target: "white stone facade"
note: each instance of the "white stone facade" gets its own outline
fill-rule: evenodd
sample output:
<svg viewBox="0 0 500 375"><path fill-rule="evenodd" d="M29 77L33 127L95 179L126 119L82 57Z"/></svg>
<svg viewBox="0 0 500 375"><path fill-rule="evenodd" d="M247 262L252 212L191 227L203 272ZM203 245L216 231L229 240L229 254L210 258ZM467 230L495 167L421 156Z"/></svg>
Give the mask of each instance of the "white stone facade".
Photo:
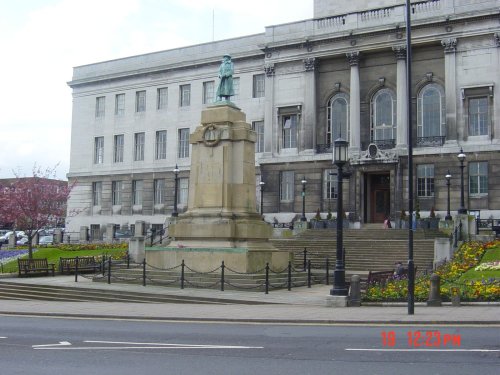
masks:
<svg viewBox="0 0 500 375"><path fill-rule="evenodd" d="M204 104L204 83L213 81L216 89L218 65L226 52L233 57L238 95L231 100L245 112L248 123L263 122L261 152L256 154L257 180L265 181L264 211L269 219L291 212L300 213L302 208L301 179L307 179L306 212L310 216L336 207L335 188L329 192L328 171L332 169L331 141L336 132L329 134L329 102L341 96L348 104L348 134L342 134L350 143L350 177L344 181L344 207L357 221L380 221L379 204L394 218L405 206L408 198L407 139L406 101L405 10L404 1L323 1L315 0L314 19L269 27L261 34L75 67L70 86L74 89L70 171L68 177L79 181L69 200L67 230L78 235L82 226L130 225L139 220L160 226L166 223L173 209L175 164L181 169L178 176L187 184L191 159L179 154L179 129L189 129L190 133L199 125L201 110L210 104ZM421 210L445 213L447 195L444 177L448 168L452 172L451 207L455 212L459 203L459 165L456 157L461 147L467 155L465 172L467 209L481 210L481 217L500 216L499 162L497 156L500 149L500 50L498 12L500 0L437 0L412 2L412 132L414 141L415 193L424 192L418 199ZM437 139L419 135L419 96L431 83L442 94L442 128ZM376 113L374 100L385 92L391 94L394 106L392 136L381 136L384 127L374 128ZM488 108L478 135L471 134L470 113L475 97ZM474 194L469 193L469 162L486 170L486 180L478 178L481 188L473 185ZM144 160L135 160L135 136L144 132ZM157 134L166 130L166 148L161 158L157 158ZM181 86L190 86L190 105L181 106ZM166 108L158 109L159 91L162 87L168 90ZM103 139L102 163L96 163L96 140ZM137 96L145 90L145 111L137 111ZM139 202L134 202L134 181L142 181ZM418 181L419 164L433 173ZM157 195L155 180L164 180L161 200ZM378 144L375 154L369 155L368 144ZM95 184L102 186L99 197L95 199ZM125 96L123 104L117 105L117 94ZM120 181L120 193L112 192ZM116 148L117 136L124 142ZM284 181L292 177L292 186Z"/></svg>

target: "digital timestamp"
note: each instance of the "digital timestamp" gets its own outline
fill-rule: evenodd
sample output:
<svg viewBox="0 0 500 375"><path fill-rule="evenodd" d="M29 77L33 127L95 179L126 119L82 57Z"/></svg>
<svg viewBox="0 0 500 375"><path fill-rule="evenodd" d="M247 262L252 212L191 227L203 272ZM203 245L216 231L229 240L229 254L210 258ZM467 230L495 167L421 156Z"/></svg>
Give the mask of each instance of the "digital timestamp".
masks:
<svg viewBox="0 0 500 375"><path fill-rule="evenodd" d="M461 338L460 334L442 334L439 330L425 331L420 331L407 331L405 338L408 348L437 348L452 347L456 348L461 346ZM396 346L397 338L395 331L381 331L382 346L387 347L392 347Z"/></svg>

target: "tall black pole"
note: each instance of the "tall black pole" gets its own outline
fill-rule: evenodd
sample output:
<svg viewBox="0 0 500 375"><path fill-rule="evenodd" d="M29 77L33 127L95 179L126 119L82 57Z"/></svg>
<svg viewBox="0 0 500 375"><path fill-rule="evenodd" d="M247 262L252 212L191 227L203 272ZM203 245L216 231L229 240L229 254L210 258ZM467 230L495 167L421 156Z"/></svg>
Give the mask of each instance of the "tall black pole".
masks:
<svg viewBox="0 0 500 375"><path fill-rule="evenodd" d="M265 184L262 180L259 184L260 186L260 214L263 215L263 189Z"/></svg>
<svg viewBox="0 0 500 375"><path fill-rule="evenodd" d="M408 148L408 204L409 220L408 243L408 315L414 315L414 300L415 278L414 268L413 245L413 182L413 139L412 116L412 77L411 68L412 64L411 43L411 7L410 0L406 0L406 36L407 68L406 74L407 82L407 104Z"/></svg>
<svg viewBox="0 0 500 375"><path fill-rule="evenodd" d="M302 216L300 220L304 222L308 220L307 219L305 215L305 204L306 186L306 181L304 176L301 182L302 184Z"/></svg>
<svg viewBox="0 0 500 375"><path fill-rule="evenodd" d="M177 203L178 199L178 176L179 170L177 165L176 164L174 171L175 176L174 185L174 208L172 213L172 217L178 217Z"/></svg>
<svg viewBox="0 0 500 375"><path fill-rule="evenodd" d="M449 221L453 219L452 218L450 211L450 185L451 185L450 181L452 176L451 175L449 169L445 177L446 181L447 189L447 215L445 216L445 220Z"/></svg>
<svg viewBox="0 0 500 375"><path fill-rule="evenodd" d="M461 214L467 214L467 209L465 208L464 191L464 161L466 156L465 155L462 148L461 149L458 158L460 162L461 176L461 191L460 208L458 209L458 213Z"/></svg>
<svg viewBox="0 0 500 375"><path fill-rule="evenodd" d="M348 292L345 281L345 271L343 259L343 197L342 184L343 172L342 163L338 163L338 173L337 178L338 182L337 187L337 227L336 250L336 261L334 273L334 283L333 288L330 293L332 295L343 296L347 296Z"/></svg>

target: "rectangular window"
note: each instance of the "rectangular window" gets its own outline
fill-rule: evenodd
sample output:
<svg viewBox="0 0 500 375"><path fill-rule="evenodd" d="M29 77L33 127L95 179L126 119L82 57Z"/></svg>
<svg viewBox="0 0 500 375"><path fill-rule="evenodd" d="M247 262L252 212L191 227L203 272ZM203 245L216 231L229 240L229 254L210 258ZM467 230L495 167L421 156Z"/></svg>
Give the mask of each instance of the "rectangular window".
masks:
<svg viewBox="0 0 500 375"><path fill-rule="evenodd" d="M253 98L257 98L266 96L265 95L265 74L259 74L253 76Z"/></svg>
<svg viewBox="0 0 500 375"><path fill-rule="evenodd" d="M191 85L189 84L187 85L181 85L180 88L180 103L179 101L180 107L182 107L190 106L190 101Z"/></svg>
<svg viewBox="0 0 500 375"><path fill-rule="evenodd" d="M337 170L329 169L324 171L324 179L323 177L324 185L324 198L327 199L337 199L337 193L336 191L338 182L337 177Z"/></svg>
<svg viewBox="0 0 500 375"><path fill-rule="evenodd" d="M161 131L157 131L156 133L155 150L155 159L158 160L162 159L166 159L167 137L167 133L166 129Z"/></svg>
<svg viewBox="0 0 500 375"><path fill-rule="evenodd" d="M125 94L117 94L115 97L115 115L120 116L124 115L125 111Z"/></svg>
<svg viewBox="0 0 500 375"><path fill-rule="evenodd" d="M114 138L114 162L116 163L123 162L124 144L124 135L122 134L120 135L115 135Z"/></svg>
<svg viewBox="0 0 500 375"><path fill-rule="evenodd" d="M203 104L210 104L214 102L214 94L215 96L214 87L214 81L210 81L208 82L204 82L203 85Z"/></svg>
<svg viewBox="0 0 500 375"><path fill-rule="evenodd" d="M434 165L430 164L426 165L417 165L417 195L420 197L430 197L434 196Z"/></svg>
<svg viewBox="0 0 500 375"><path fill-rule="evenodd" d="M136 133L134 136L134 161L143 161L144 159L145 136L145 135L144 131L140 133Z"/></svg>
<svg viewBox="0 0 500 375"><path fill-rule="evenodd" d="M96 100L95 117L98 118L104 118L105 114L105 97L103 96L101 97L97 97Z"/></svg>
<svg viewBox="0 0 500 375"><path fill-rule="evenodd" d="M187 178L179 178L179 185L178 200L178 204L181 205L186 206L188 202L189 183L189 179Z"/></svg>
<svg viewBox="0 0 500 375"><path fill-rule="evenodd" d="M136 112L145 112L146 110L146 91L137 91L136 94Z"/></svg>
<svg viewBox="0 0 500 375"><path fill-rule="evenodd" d="M256 134L255 153L260 153L264 152L264 121L255 121L252 123L252 127Z"/></svg>
<svg viewBox="0 0 500 375"><path fill-rule="evenodd" d="M181 158L185 158L189 157L189 128L178 129L178 157Z"/></svg>
<svg viewBox="0 0 500 375"><path fill-rule="evenodd" d="M100 206L102 201L102 182L98 181L100 182L93 182L92 185L92 197L93 205L96 206Z"/></svg>
<svg viewBox="0 0 500 375"><path fill-rule="evenodd" d="M123 182L121 181L113 181L112 184L112 204L115 205L120 205L122 204L122 200Z"/></svg>
<svg viewBox="0 0 500 375"><path fill-rule="evenodd" d="M143 181L141 180L133 180L132 183L132 201L133 205L142 205L143 187Z"/></svg>
<svg viewBox="0 0 500 375"><path fill-rule="evenodd" d="M240 78L238 77L234 78L233 79L233 85L234 95L232 98L233 101L238 100L240 97Z"/></svg>
<svg viewBox="0 0 500 375"><path fill-rule="evenodd" d="M94 148L94 163L97 164L103 164L104 150L104 137L95 137Z"/></svg>
<svg viewBox="0 0 500 375"><path fill-rule="evenodd" d="M294 172L292 171L282 171L284 172L280 172L280 200L283 201L293 201L294 197Z"/></svg>
<svg viewBox="0 0 500 375"><path fill-rule="evenodd" d="M469 191L471 196L476 195L483 195L488 194L488 162L469 162Z"/></svg>
<svg viewBox="0 0 500 375"><path fill-rule="evenodd" d="M167 108L168 100L168 88L158 88L157 93L157 109L160 110L165 109Z"/></svg>
<svg viewBox="0 0 500 375"><path fill-rule="evenodd" d="M488 111L488 97L477 97L475 98L470 98L468 103L469 123L469 135L471 136L488 135L488 124L489 120Z"/></svg>
<svg viewBox="0 0 500 375"><path fill-rule="evenodd" d="M295 114L291 115L286 115L282 116L282 148L297 148L297 120L298 116Z"/></svg>
<svg viewBox="0 0 500 375"><path fill-rule="evenodd" d="M164 200L165 198L164 194L165 190L165 180L163 179L155 179L154 182L154 204L164 204Z"/></svg>

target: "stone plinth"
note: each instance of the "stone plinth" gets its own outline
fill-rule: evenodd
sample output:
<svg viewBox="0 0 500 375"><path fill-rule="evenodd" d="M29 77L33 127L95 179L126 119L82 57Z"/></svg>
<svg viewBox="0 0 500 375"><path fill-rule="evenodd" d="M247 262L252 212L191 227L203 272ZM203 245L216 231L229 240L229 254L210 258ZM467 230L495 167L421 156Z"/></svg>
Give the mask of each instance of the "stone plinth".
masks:
<svg viewBox="0 0 500 375"><path fill-rule="evenodd" d="M187 212L179 216L169 228L169 235L173 240L168 248L158 249L147 249L146 256L147 262L161 268L169 268L180 264L183 259L190 268L200 271L206 271L219 267L224 260L227 266L239 272L252 272L264 268L267 262L274 267L286 267L290 255L273 247L268 241L272 234L272 229L256 211L255 150L256 134L246 122L245 115L239 108L226 102L206 109L201 113L201 123L190 136L192 150L188 206Z"/></svg>

